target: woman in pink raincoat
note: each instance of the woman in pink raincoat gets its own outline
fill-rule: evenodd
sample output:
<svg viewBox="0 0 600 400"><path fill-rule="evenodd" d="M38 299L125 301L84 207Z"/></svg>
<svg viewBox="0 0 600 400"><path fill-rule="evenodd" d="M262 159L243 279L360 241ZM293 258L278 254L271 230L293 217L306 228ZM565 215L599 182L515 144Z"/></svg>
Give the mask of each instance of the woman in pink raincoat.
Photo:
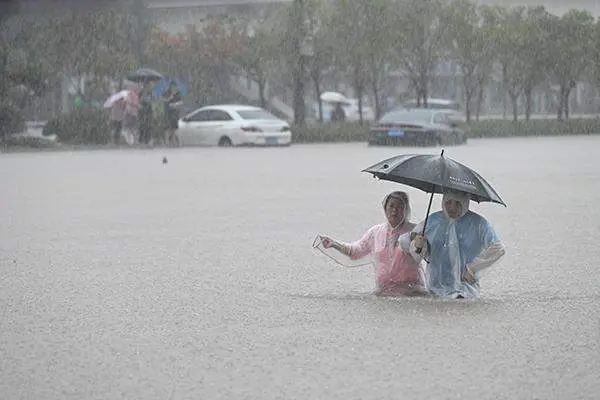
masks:
<svg viewBox="0 0 600 400"><path fill-rule="evenodd" d="M401 235L411 231L415 225L409 221L410 215L410 207L408 195L404 192L394 191L383 198L383 206L387 222L373 226L357 241L350 243L337 241L327 236L320 236L323 247L328 248L333 248L353 260L357 260L372 255L376 273L377 295L385 296L414 295L425 294L418 262L398 247L398 240Z"/></svg>

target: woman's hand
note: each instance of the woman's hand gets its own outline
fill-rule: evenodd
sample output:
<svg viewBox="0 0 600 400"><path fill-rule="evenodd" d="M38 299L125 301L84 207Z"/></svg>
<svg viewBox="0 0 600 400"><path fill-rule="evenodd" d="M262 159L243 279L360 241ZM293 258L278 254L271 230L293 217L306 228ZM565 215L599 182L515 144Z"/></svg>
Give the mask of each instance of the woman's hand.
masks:
<svg viewBox="0 0 600 400"><path fill-rule="evenodd" d="M323 244L324 248L332 248L347 256L350 256L350 247L347 245L334 240L326 236L320 236L321 240L322 245Z"/></svg>
<svg viewBox="0 0 600 400"><path fill-rule="evenodd" d="M325 248L329 248L333 247L333 240L326 236L320 236L320 238L321 242L324 247Z"/></svg>

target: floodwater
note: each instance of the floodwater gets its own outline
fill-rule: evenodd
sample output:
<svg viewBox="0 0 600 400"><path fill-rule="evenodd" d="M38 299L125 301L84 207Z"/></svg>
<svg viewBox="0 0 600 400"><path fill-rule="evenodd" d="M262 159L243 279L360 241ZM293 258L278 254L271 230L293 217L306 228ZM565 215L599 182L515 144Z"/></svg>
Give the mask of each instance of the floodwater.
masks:
<svg viewBox="0 0 600 400"><path fill-rule="evenodd" d="M600 136L472 140L467 146L447 148L445 155L471 166L489 180L508 205L476 204L471 208L489 218L505 242L508 255L483 276L481 301L373 297L374 277L371 268L344 269L311 248L312 239L319 231L346 240L357 239L368 227L383 220L381 197L400 185L375 180L360 170L384 158L403 152L439 153L440 149L375 148L360 144L295 145L289 148L241 149L202 148L21 153L0 155L0 381L0 399L455 399L597 399L600 392L600 249ZM428 195L409 189L415 221L424 218ZM437 195L433 210L441 206Z"/></svg>

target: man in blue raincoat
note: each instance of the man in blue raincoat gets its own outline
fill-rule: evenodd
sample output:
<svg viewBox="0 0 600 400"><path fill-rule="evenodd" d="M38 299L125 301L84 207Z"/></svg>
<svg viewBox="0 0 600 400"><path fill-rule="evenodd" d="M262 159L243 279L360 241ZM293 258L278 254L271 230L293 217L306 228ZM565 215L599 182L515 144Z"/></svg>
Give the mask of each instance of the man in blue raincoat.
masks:
<svg viewBox="0 0 600 400"><path fill-rule="evenodd" d="M442 211L431 214L427 224L424 237L422 236L423 222L417 225L412 232L404 235L399 238L400 247L418 261L425 259L429 261L426 270L426 286L432 294L446 298L479 298L479 282L480 272L500 259L505 253L505 247L489 222L478 214L469 210L469 195L461 192L449 192L443 195L442 204ZM420 253L415 250L422 249Z"/></svg>

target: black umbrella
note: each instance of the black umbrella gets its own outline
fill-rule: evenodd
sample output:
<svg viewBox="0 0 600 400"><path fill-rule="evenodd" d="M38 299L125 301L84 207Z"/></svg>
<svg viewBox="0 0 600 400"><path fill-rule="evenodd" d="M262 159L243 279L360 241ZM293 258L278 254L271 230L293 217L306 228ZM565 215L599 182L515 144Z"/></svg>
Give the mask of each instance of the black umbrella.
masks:
<svg viewBox="0 0 600 400"><path fill-rule="evenodd" d="M126 77L127 80L138 83L145 83L153 81L157 81L165 77L161 73L155 70L148 68L140 68L128 74Z"/></svg>
<svg viewBox="0 0 600 400"><path fill-rule="evenodd" d="M387 159L367 168L361 171L371 173L374 177L384 180L393 181L416 188L431 194L423 230L424 234L434 194L438 193L442 194L449 190L467 193L471 199L477 202L493 202L507 206L488 182L475 171L464 165L444 156L444 149L440 155L410 154L401 155Z"/></svg>

